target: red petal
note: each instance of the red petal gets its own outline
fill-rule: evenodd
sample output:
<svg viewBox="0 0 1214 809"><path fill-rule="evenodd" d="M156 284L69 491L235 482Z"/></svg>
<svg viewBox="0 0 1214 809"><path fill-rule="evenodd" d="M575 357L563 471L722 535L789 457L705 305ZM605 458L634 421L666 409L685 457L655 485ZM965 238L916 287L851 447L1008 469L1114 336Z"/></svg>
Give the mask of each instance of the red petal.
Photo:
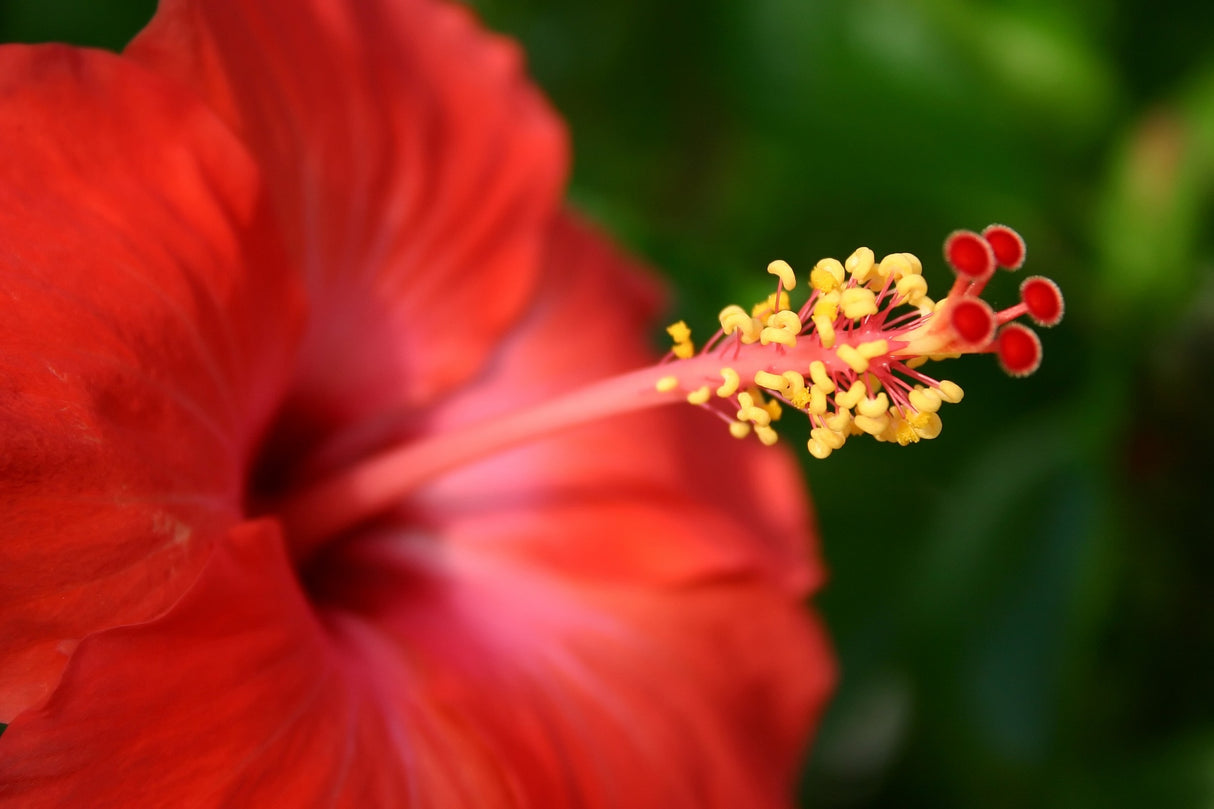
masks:
<svg viewBox="0 0 1214 809"><path fill-rule="evenodd" d="M5 515L0 557L5 582L0 602L0 720L47 695L77 639L101 628L148 619L176 600L195 575L215 537L239 517L243 475L252 444L282 386L291 337L299 320L298 292L289 282L252 163L224 126L197 102L133 65L104 53L11 46L0 49L0 289L6 315L0 339L0 474L5 483Z"/></svg>
<svg viewBox="0 0 1214 809"><path fill-rule="evenodd" d="M822 631L797 602L757 579L719 578L681 587L592 585L486 557L477 550L449 547L425 537L388 532L379 540L352 545L332 569L350 589L334 596L355 614L338 613L333 627L381 673L397 655L410 660L415 672L403 689L429 709L427 725L462 729L452 753L478 784L491 783L496 761L521 806L652 807L786 807L806 740L833 680L833 666ZM495 789L486 801L458 795L436 806L499 806ZM369 626L396 640L400 650L387 649ZM437 777L431 794L452 795ZM569 542L581 542L581 534L570 532Z"/></svg>
<svg viewBox="0 0 1214 809"><path fill-rule="evenodd" d="M343 4L316 0L253 0L232 4L182 0L165 0L149 28L132 44L128 54L186 81L212 103L249 144L268 177L291 252L308 274L315 309L293 402L280 428L293 432L288 441L304 440L398 405L419 403L470 377L524 305L535 281L544 224L556 205L566 165L565 133L546 105L521 74L519 53L511 43L481 33L465 10L430 0L362 0Z"/></svg>
<svg viewBox="0 0 1214 809"><path fill-rule="evenodd" d="M742 581L725 581L672 591L610 591L579 593L561 582L396 538L386 543L363 543L359 601L324 613L324 629L295 585L274 526L265 522L244 526L218 547L197 585L164 617L146 625L110 630L83 641L50 703L20 716L2 737L0 787L8 803L26 808L123 805L136 793L150 806L433 806L448 809L579 805L589 807L764 807L785 805L805 726L818 709L832 675L821 633L793 601Z"/></svg>
<svg viewBox="0 0 1214 809"><path fill-rule="evenodd" d="M149 624L110 630L82 640L55 694L45 706L18 716L0 741L0 792L8 805L25 807L122 806L138 795L142 806L317 806L332 792L363 797L363 807L400 805L386 798L407 794L401 755L376 718L377 709L347 687L349 672L359 661L338 659L305 603L284 557L276 526L264 522L243 525L217 546L197 584L166 616Z"/></svg>

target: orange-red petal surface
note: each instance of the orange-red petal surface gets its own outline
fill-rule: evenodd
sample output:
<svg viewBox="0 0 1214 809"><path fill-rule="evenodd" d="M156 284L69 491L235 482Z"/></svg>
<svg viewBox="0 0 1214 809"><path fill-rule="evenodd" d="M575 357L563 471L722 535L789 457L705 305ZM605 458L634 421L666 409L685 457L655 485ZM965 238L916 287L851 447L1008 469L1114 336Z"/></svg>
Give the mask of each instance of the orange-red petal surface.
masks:
<svg viewBox="0 0 1214 809"><path fill-rule="evenodd" d="M299 293L288 277L254 168L238 143L205 106L113 55L62 48L0 48L0 292L5 314L0 337L0 454L4 520L0 535L0 720L46 696L77 640L92 631L149 618L170 605L191 582L214 540L238 518L249 452L280 388L301 314Z"/></svg>
<svg viewBox="0 0 1214 809"><path fill-rule="evenodd" d="M336 606L319 594L320 619L298 590L272 522L244 525L217 548L196 587L161 620L94 635L83 642L50 703L18 718L6 733L0 768L0 806L28 809L77 805L110 806L132 801L146 807L379 806L484 809L539 806L728 808L784 806L804 729L830 676L820 630L790 602L755 582L724 580L689 588L638 590L610 595L608 606L559 580L394 534L358 545L357 571L364 575L355 600Z"/></svg>
<svg viewBox="0 0 1214 809"><path fill-rule="evenodd" d="M395 406L421 403L470 376L522 309L535 281L545 222L558 203L567 160L563 128L520 70L521 56L513 44L480 31L466 10L432 0L243 0L239 3L165 0L150 26L128 49L128 55L194 86L247 142L265 172L291 253L307 274L315 307L291 403L278 425L296 445Z"/></svg>

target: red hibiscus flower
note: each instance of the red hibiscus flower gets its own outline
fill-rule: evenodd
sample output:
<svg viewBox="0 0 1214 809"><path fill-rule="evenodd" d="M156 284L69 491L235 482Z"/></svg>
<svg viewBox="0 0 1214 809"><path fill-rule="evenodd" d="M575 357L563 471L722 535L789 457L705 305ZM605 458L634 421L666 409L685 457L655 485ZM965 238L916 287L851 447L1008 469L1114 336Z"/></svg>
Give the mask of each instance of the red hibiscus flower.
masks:
<svg viewBox="0 0 1214 809"><path fill-rule="evenodd" d="M558 206L566 155L561 127L521 76L515 49L478 31L463 11L426 0L249 0L239 3L169 0L124 56L52 46L0 48L0 402L5 523L0 544L0 722L0 806L727 807L787 805L793 774L833 674L823 636L800 602L818 581L803 490L786 454L733 440L710 415L683 407L636 412L592 384L650 362L644 339L658 302L653 283ZM546 409L545 402L588 384L588 393Z"/></svg>

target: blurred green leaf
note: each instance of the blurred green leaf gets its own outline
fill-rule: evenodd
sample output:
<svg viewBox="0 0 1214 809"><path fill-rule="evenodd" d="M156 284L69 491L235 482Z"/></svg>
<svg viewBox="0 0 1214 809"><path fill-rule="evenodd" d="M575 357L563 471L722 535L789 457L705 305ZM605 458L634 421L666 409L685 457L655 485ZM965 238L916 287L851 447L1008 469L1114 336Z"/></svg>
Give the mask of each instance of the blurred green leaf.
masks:
<svg viewBox="0 0 1214 809"><path fill-rule="evenodd" d="M1214 197L1214 64L1208 66L1171 99L1160 99L1135 120L1114 153L1102 206L1097 210L1096 231L1103 287L1101 299L1112 307L1111 316L1120 317L1130 314L1149 324L1152 318L1181 306L1184 297L1193 293L1200 275L1210 269L1202 259L1202 248L1209 244L1208 217Z"/></svg>
<svg viewBox="0 0 1214 809"><path fill-rule="evenodd" d="M102 0L98 2L86 2L82 0L6 0L0 11L0 41L44 42L51 41L62 41L116 50L121 48L151 16L156 6L156 0Z"/></svg>

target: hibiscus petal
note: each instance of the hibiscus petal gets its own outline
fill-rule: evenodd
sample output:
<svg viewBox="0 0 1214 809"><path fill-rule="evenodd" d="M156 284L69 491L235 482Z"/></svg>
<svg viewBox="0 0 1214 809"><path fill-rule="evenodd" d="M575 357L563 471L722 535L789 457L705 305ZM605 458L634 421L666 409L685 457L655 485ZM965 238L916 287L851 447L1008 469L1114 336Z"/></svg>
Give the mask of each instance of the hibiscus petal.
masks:
<svg viewBox="0 0 1214 809"><path fill-rule="evenodd" d="M802 739L832 676L820 630L794 604L763 587L728 581L687 590L599 594L597 601L559 581L489 564L471 554L437 553L431 543L363 542L352 548L355 569L332 568L326 581L351 587L341 607L306 602L289 568L276 525L267 521L243 525L217 547L197 584L167 615L148 624L111 630L84 639L50 702L17 718L0 741L0 804L31 808L79 805L122 805L136 798L149 807L316 806L386 806L482 809L525 806L646 807L776 807L785 805Z"/></svg>
<svg viewBox="0 0 1214 809"><path fill-rule="evenodd" d="M473 543L484 550L551 567L564 575L674 583L702 577L762 573L794 593L805 594L822 581L805 488L789 452L732 438L718 419L687 406L673 406L596 423L506 452L451 474L419 493L410 506L409 518L440 527L446 541ZM476 386L451 397L437 410L432 430L447 430L568 391L585 382L653 362L647 338L659 297L653 281L586 226L566 217L554 225L539 297Z"/></svg>
<svg viewBox="0 0 1214 809"><path fill-rule="evenodd" d="M557 205L566 162L565 132L520 71L520 53L511 43L479 32L467 11L431 0L364 0L342 3L320 0L247 0L241 3L165 0L150 26L128 49L128 55L184 80L209 100L250 146L266 173L290 250L307 273L315 306L293 400L279 421L284 443L299 444L397 406L421 403L470 376L523 307L535 281L545 222Z"/></svg>
<svg viewBox="0 0 1214 809"><path fill-rule="evenodd" d="M409 709L415 726L442 726L460 762L479 784L493 784L495 771L486 762L501 761L503 786L489 793L508 792L515 802L462 800L438 763L418 770L422 794L440 795L435 806L483 806L688 807L785 807L809 734L834 680L833 663L821 628L796 601L759 579L719 579L682 587L589 585L486 556L478 551L388 530L379 538L366 538L331 558L327 589L316 594L338 636L375 672L391 671L392 661L406 660L409 674L378 686L383 700ZM414 752L430 763L443 760L442 752L429 740Z"/></svg>
<svg viewBox="0 0 1214 809"><path fill-rule="evenodd" d="M0 478L4 480L4 523L0 540L0 615L0 720L46 696L77 639L97 629L146 619L168 607L191 581L215 538L239 517L250 450L284 384L283 374L301 315L299 290L290 282L252 163L225 126L197 101L114 55L61 48L8 46L0 50L0 294L5 314L0 340Z"/></svg>
<svg viewBox="0 0 1214 809"><path fill-rule="evenodd" d="M19 715L0 739L0 805L25 807L120 806L134 802L146 807L322 806L328 793L348 790L368 798L363 806L396 806L375 798L375 786L387 778L403 784L404 773L396 766L367 779L367 762L392 757L392 746L381 747L382 755L346 753L359 740L349 737L369 715L344 685L346 675L305 602L283 554L277 525L266 521L239 526L214 550L195 586L165 616L150 623L100 632L81 641L55 693L45 705ZM381 744L386 741L368 721L369 736Z"/></svg>

